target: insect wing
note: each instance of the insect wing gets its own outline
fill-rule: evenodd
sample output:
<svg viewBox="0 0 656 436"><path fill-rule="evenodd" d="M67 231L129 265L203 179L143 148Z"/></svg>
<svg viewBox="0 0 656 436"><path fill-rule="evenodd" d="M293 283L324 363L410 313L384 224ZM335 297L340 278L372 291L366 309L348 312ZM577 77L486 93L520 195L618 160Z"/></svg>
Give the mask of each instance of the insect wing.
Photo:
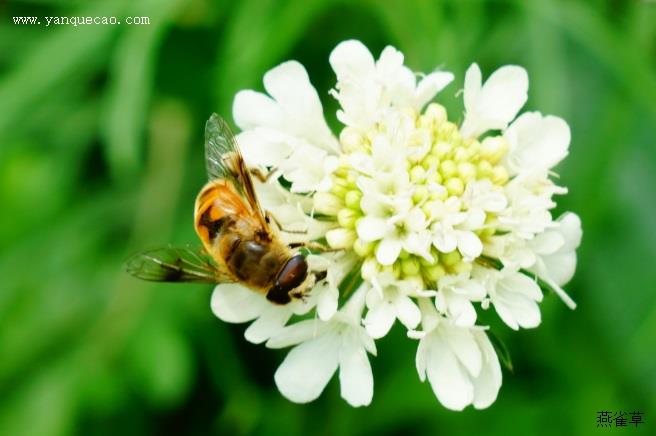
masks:
<svg viewBox="0 0 656 436"><path fill-rule="evenodd" d="M201 248L181 247L165 247L134 254L126 263L126 271L136 277L147 281L166 282L217 283L230 282L234 281L229 273L216 264Z"/></svg>
<svg viewBox="0 0 656 436"><path fill-rule="evenodd" d="M210 180L224 179L230 181L237 193L245 199L251 210L252 214L258 220L263 230L269 230L263 213L259 205L251 176L246 166L234 136L224 119L213 113L206 124L205 137L205 152L207 173Z"/></svg>

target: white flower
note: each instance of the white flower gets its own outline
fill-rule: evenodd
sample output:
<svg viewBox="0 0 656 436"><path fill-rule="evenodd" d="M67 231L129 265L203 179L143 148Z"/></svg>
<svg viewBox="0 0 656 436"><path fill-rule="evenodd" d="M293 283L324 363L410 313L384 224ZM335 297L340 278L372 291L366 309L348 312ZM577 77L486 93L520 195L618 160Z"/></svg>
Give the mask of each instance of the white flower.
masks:
<svg viewBox="0 0 656 436"><path fill-rule="evenodd" d="M420 339L416 357L416 365L421 381L428 379L437 398L446 407L453 410L462 410L471 403L477 409L489 407L496 399L502 380L501 370L498 358L491 343L482 329L475 327L462 327L454 325L447 319L439 316L429 303L422 301L423 331L411 335Z"/></svg>
<svg viewBox="0 0 656 436"><path fill-rule="evenodd" d="M582 233L580 218L576 214L569 212L560 217L556 222L560 225L553 230L545 232L543 239L551 240L550 244L543 244L541 250L537 250L536 263L529 269L546 281L571 309L577 306L567 293L560 287L570 281L574 274L576 266L576 250L581 243Z"/></svg>
<svg viewBox="0 0 656 436"><path fill-rule="evenodd" d="M348 305L333 316L330 321L306 320L285 328L267 342L269 348L280 348L299 344L291 350L276 372L274 378L279 389L284 396L294 402L303 403L316 399L321 393L334 373L339 367L339 377L342 397L351 405L355 407L367 405L371 402L373 395L373 377L370 364L366 353L376 354L375 343L360 323L365 289L360 289L349 301Z"/></svg>
<svg viewBox="0 0 656 436"><path fill-rule="evenodd" d="M482 86L482 73L475 62L469 68L466 73L464 91L465 117L461 130L464 137L476 137L489 130L504 130L509 122L513 120L527 99L528 81L528 75L523 67L513 66L505 66L495 71Z"/></svg>
<svg viewBox="0 0 656 436"><path fill-rule="evenodd" d="M436 308L443 314L452 319L454 324L460 326L474 326L477 316L474 306L471 302L479 302L483 300L487 294L486 290L482 283L470 277L468 273L464 273L457 275L445 276L439 282L439 286L435 301Z"/></svg>
<svg viewBox="0 0 656 436"><path fill-rule="evenodd" d="M376 339L383 337L388 333L397 318L409 330L415 329L421 320L421 314L418 307L409 296L420 290L420 286L415 282L407 280L403 281L396 280L390 272L378 275L373 282L373 286L366 294L367 315L362 322L370 336Z"/></svg>
<svg viewBox="0 0 656 436"><path fill-rule="evenodd" d="M499 271L481 268L474 268L474 276L484 283L489 295L490 300L500 318L510 327L515 330L521 328L533 328L538 326L541 320L541 316L538 304L543 298L542 292L534 280L519 272L508 268Z"/></svg>
<svg viewBox="0 0 656 436"><path fill-rule="evenodd" d="M397 319L419 343L415 361L421 380L428 379L436 396L444 406L454 410L488 407L495 399L502 381L499 361L476 311L493 305L498 316L514 330L539 326L542 289L551 288L570 308L576 305L561 287L572 278L582 234L580 218L571 212L553 220L554 197L568 192L550 179L554 167L569 154L570 129L563 119L538 112L518 113L528 98L528 73L519 66L501 66L484 83L478 66L472 63L464 77L464 121L459 125L451 121L445 107L430 100L454 79L452 73L436 71L424 76L405 67L403 54L391 46L384 49L377 60L359 40L339 43L328 59L338 79L330 93L340 103L336 118L343 124L335 136L327 126L319 96L299 62L286 62L264 74L265 94L244 90L236 96L233 108L235 121L243 131L237 136L247 164L273 173L266 183L255 182L258 197L284 242L300 249L317 281L303 300L280 306L271 305L264 297L238 284L218 285L211 300L215 314L228 322L253 322L245 332L248 340L276 348L294 346L274 376L282 394L294 402L308 402L319 396L338 369L342 396L354 407L372 402L373 378L367 353L376 354L375 340L387 335Z"/></svg>
<svg viewBox="0 0 656 436"><path fill-rule="evenodd" d="M301 301L296 301L284 306L271 304L264 296L236 283L218 284L212 293L211 306L213 313L221 320L231 323L242 323L255 320L245 331L245 338L250 342L258 344L266 341L272 336L280 332L295 312L301 314L311 309Z"/></svg>
<svg viewBox="0 0 656 436"><path fill-rule="evenodd" d="M471 260L479 256L484 248L479 238L472 230L483 227L485 218L485 214L481 211L460 212L463 203L457 197L450 197L444 202L437 201L433 203L430 213L434 223L431 228L433 235L432 243L441 252L448 253L458 249L465 258Z"/></svg>
<svg viewBox="0 0 656 436"><path fill-rule="evenodd" d="M292 192L308 192L320 188L325 188L324 175L321 171L317 175L317 168L329 172L334 162L330 159L327 164L317 167L317 156L324 156L337 150L337 142L328 127L323 116L323 109L317 93L311 84L303 66L296 61L289 61L269 71L264 78L264 86L270 96L253 91L242 91L235 97L233 112L236 123L243 131L236 137L241 146L241 150L248 165L281 168L294 179Z"/></svg>
<svg viewBox="0 0 656 436"><path fill-rule="evenodd" d="M552 168L567 156L571 136L569 128L566 122L560 118L553 116L544 116L538 112L527 112L518 117L508 128L504 135L510 144L510 148L506 159L506 163L511 175L522 172L541 172Z"/></svg>
<svg viewBox="0 0 656 436"><path fill-rule="evenodd" d="M320 255L311 255L307 257L308 267L313 271L326 271L326 278L314 287L310 294L310 301L316 301L316 310L317 314L321 320L327 321L337 312L339 295L338 285L345 277L353 267L356 262L355 256L348 253L341 252L337 253L328 253Z"/></svg>
<svg viewBox="0 0 656 436"><path fill-rule="evenodd" d="M446 72L435 72L425 76L417 85L415 73L403 65L403 54L389 46L384 49L378 61L375 61L368 49L360 41L350 40L339 44L330 55L330 63L337 76L336 91L332 93L338 100L342 108L337 114L339 120L348 126L367 129L380 119L382 112L390 106L403 107L411 107L416 110L421 109L438 92L453 80L453 74Z"/></svg>

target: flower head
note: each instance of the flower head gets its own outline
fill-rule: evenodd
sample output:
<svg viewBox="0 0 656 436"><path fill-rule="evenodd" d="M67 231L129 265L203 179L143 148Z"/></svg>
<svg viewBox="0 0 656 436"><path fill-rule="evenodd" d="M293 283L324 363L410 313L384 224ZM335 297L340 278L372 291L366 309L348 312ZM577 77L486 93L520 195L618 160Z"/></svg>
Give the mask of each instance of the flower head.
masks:
<svg viewBox="0 0 656 436"><path fill-rule="evenodd" d="M442 70L419 76L403 64L403 54L391 46L384 49L377 60L361 42L351 40L338 44L328 59L338 79L330 94L341 104L336 116L342 126L333 135L324 118L320 99L302 65L292 60L276 67L263 76L266 94L244 90L235 97L233 110L236 123L243 131L237 136L247 164L275 174L256 188L264 206L280 223L284 240L307 245L309 269L323 273L307 298L284 306L272 306L267 300L236 285L218 285L211 304L218 317L230 322L254 321L246 331L246 339L275 348L294 346L274 376L281 393L294 402L308 402L318 397L334 373L338 370L342 395L352 406L368 405L373 397L373 378L367 354L376 355L375 339L386 336L397 320L418 343L416 362L420 380L428 379L438 400L446 407L459 411L470 404L481 409L494 402L501 384L501 367L485 326L477 325L479 311L493 308L502 320L513 329L537 327L541 320L539 305L545 290L552 290L572 308L576 305L562 288L574 273L581 232L580 218L570 212L553 220L554 196L567 192L552 181L553 168L568 154L570 135L568 124L558 117L531 112L518 115L528 96L528 73L519 66L503 66L485 79L476 63L468 69L464 79L464 120L460 125L434 97L455 78Z"/></svg>

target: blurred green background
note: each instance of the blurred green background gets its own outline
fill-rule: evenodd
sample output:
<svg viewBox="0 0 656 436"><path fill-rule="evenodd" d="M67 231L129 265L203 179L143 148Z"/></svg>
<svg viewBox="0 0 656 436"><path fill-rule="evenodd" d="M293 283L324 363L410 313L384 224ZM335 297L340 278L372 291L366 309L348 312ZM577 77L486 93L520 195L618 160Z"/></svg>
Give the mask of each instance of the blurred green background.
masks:
<svg viewBox="0 0 656 436"><path fill-rule="evenodd" d="M125 434L230 434L303 435L422 434L550 434L647 433L656 431L656 159L656 3L639 1L366 1L315 0L214 2L209 0L78 1L38 0L0 3L0 417L0 435ZM368 408L352 409L340 398L336 379L318 400L310 405L295 405L282 398L273 384L273 373L286 352L250 345L242 337L244 326L227 325L213 317L209 306L210 286L144 284L124 274L122 264L128 254L142 248L197 241L191 225L194 196L205 180L202 147L203 124L213 110L231 120L231 99L240 88L260 89L263 73L283 60L296 59L305 64L335 127L335 102L327 95L335 80L327 56L339 41L354 37L363 40L376 55L389 43L406 53L406 62L413 70L428 71L437 66L453 71L457 80L440 95L454 117L462 117L462 104L456 96L468 64L478 61L486 76L502 64L517 63L528 68L531 83L527 108L563 116L573 129L570 156L559 168L560 180L571 192L559 200L558 212L572 209L583 218L584 234L576 277L567 288L580 306L571 312L554 295L544 300L541 328L515 333L502 326L498 331L513 355L514 373L506 372L498 400L486 411L449 412L436 401L428 384L419 383L414 366L415 343L399 328L379 343L379 356L372 359L375 381L374 401ZM150 16L151 25L14 26L11 16ZM637 429L596 429L599 410L645 412L645 423Z"/></svg>

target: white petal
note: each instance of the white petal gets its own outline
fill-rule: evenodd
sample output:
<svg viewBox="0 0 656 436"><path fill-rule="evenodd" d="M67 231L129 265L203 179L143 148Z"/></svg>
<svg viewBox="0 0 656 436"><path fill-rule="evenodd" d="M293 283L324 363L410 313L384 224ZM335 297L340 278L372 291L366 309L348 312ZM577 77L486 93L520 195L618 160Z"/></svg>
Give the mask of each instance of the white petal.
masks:
<svg viewBox="0 0 656 436"><path fill-rule="evenodd" d="M578 215L572 212L568 212L557 218L560 225L558 229L563 235L565 239L565 243L561 250L573 250L579 247L582 239L582 232L581 221Z"/></svg>
<svg viewBox="0 0 656 436"><path fill-rule="evenodd" d="M264 296L241 285L234 283L216 285L211 298L211 307L214 314L220 319L226 322L235 323L242 323L253 319L257 317L271 305Z"/></svg>
<svg viewBox="0 0 656 436"><path fill-rule="evenodd" d="M473 401L473 387L471 382L463 367L461 367L455 355L445 342L434 337L434 335L425 339L430 341L427 346L426 372L433 391L439 401L446 407L452 410L462 410Z"/></svg>
<svg viewBox="0 0 656 436"><path fill-rule="evenodd" d="M381 265L391 265L395 262L399 255L401 251L402 247L402 243L399 239L386 238L380 242L376 250L376 257Z"/></svg>
<svg viewBox="0 0 656 436"><path fill-rule="evenodd" d="M335 286L332 286L328 283L323 283L311 291L318 294L317 307L317 313L320 319L324 321L328 320L336 313L338 305L339 291Z"/></svg>
<svg viewBox="0 0 656 436"><path fill-rule="evenodd" d="M455 236L453 231L446 231L438 230L435 234L434 232L433 244L438 250L444 253L449 253L455 250L457 247L458 242Z"/></svg>
<svg viewBox="0 0 656 436"><path fill-rule="evenodd" d="M363 321L368 334L375 339L381 338L387 335L395 320L395 311L393 306L386 302L382 302L373 308L369 309Z"/></svg>
<svg viewBox="0 0 656 436"><path fill-rule="evenodd" d="M532 250L541 255L546 255L555 253L558 250L565 244L565 240L563 236L559 231L553 230L549 230L535 236L530 242L530 246Z"/></svg>
<svg viewBox="0 0 656 436"><path fill-rule="evenodd" d="M530 298L527 294L533 293L534 290L514 286L519 284L519 279L513 283L504 279L497 283L496 295L492 299L495 309L503 321L510 327L517 331L519 327L526 328L533 328L538 326L541 320L541 316L539 307L534 299ZM529 279L529 282L536 286L534 282Z"/></svg>
<svg viewBox="0 0 656 436"><path fill-rule="evenodd" d="M322 106L318 94L310 82L305 67L296 61L289 61L283 63L267 72L264 77L264 86L268 93L276 100L285 116L284 126L280 126L282 131L294 134L307 140L314 145L327 150L335 150L336 143L324 119Z"/></svg>
<svg viewBox="0 0 656 436"><path fill-rule="evenodd" d="M314 319L308 319L285 327L265 343L268 348L282 348L308 341L321 335L326 331L326 324Z"/></svg>
<svg viewBox="0 0 656 436"><path fill-rule="evenodd" d="M575 273L577 261L577 257L575 251L563 253L557 253L549 256L545 256L542 260L549 278L554 281L557 285L561 286L569 282Z"/></svg>
<svg viewBox="0 0 656 436"><path fill-rule="evenodd" d="M465 280L458 283L453 287L453 291L459 295L465 296L468 299L472 301L480 301L486 296L487 292L484 285L478 280L471 279L469 280Z"/></svg>
<svg viewBox="0 0 656 436"><path fill-rule="evenodd" d="M337 75L338 81L343 76L364 76L370 74L375 68L374 58L369 51L360 41L354 40L347 40L337 45L330 55L329 60L331 66Z"/></svg>
<svg viewBox="0 0 656 436"><path fill-rule="evenodd" d="M274 375L275 382L283 396L294 402L305 403L316 399L321 393L336 370L338 365L340 339L337 335L326 334L308 342L302 343L290 351Z"/></svg>
<svg viewBox="0 0 656 436"><path fill-rule="evenodd" d="M462 255L466 258L470 259L474 259L478 257L482 253L483 247L482 243L476 234L472 232L468 231L456 231L456 235L458 248Z"/></svg>
<svg viewBox="0 0 656 436"><path fill-rule="evenodd" d="M451 327L447 329L443 329L443 335L448 345L454 353L460 362L467 370L472 377L477 377L480 373L482 362L482 357L481 352L472 334L472 330L468 328Z"/></svg>
<svg viewBox="0 0 656 436"><path fill-rule="evenodd" d="M505 275L506 276L497 283L497 290L502 292L513 293L524 295L536 301L542 301L543 295L538 285L534 280L519 272L515 272Z"/></svg>
<svg viewBox="0 0 656 436"><path fill-rule="evenodd" d="M381 218L370 216L366 216L357 222L357 231L359 238L366 242L376 241L383 238L388 230L388 226L385 220Z"/></svg>
<svg viewBox="0 0 656 436"><path fill-rule="evenodd" d="M356 407L369 405L373 397L373 376L370 364L364 348L356 343L351 343L348 339L340 350L339 357L339 374L341 395L351 406Z"/></svg>
<svg viewBox="0 0 656 436"><path fill-rule="evenodd" d="M404 296L400 296L394 301L397 317L405 327L411 330L416 328L421 320L421 312L411 298Z"/></svg>
<svg viewBox="0 0 656 436"><path fill-rule="evenodd" d="M453 295L448 299L448 309L450 314L453 318L454 323L459 326L467 327L475 324L477 316L475 309L471 302L467 299L461 296Z"/></svg>
<svg viewBox="0 0 656 436"><path fill-rule="evenodd" d="M454 77L452 73L439 71L427 75L418 83L415 93L415 109L419 110L435 96L440 91L453 81Z"/></svg>
<svg viewBox="0 0 656 436"><path fill-rule="evenodd" d="M281 331L293 313L290 308L271 305L246 329L244 336L250 343L258 344L264 342Z"/></svg>
<svg viewBox="0 0 656 436"><path fill-rule="evenodd" d="M466 114L461 130L463 135L467 137L475 137L491 129L505 129L508 123L513 120L527 99L528 81L528 76L524 68L512 65L501 67L492 74L484 84L477 95L474 90L475 97L467 95L468 79L471 83L476 84L480 71L472 65L468 71L472 76L466 75L465 94L465 104ZM471 89L475 89L472 84Z"/></svg>
<svg viewBox="0 0 656 436"><path fill-rule="evenodd" d="M523 114L515 120L505 133L510 145L507 162L512 175L524 171L538 171L550 169L560 162L567 155L571 136L569 127L565 121L555 116L543 116L538 112L531 112Z"/></svg>
<svg viewBox="0 0 656 436"><path fill-rule="evenodd" d="M414 208L409 212L405 218L404 223L407 230L411 232L418 232L424 230L426 227L426 219L424 214L420 208Z"/></svg>
<svg viewBox="0 0 656 436"><path fill-rule="evenodd" d="M483 358L483 363L481 371L478 377L474 381L474 399L473 404L475 408L480 409L489 407L496 399L502 383L502 374L501 369L497 355L485 332L481 331L472 331L473 334L482 352Z"/></svg>
<svg viewBox="0 0 656 436"><path fill-rule="evenodd" d="M251 129L262 126L269 127L278 127L282 125L283 121L283 115L277 103L267 95L257 92L249 90L245 90L237 93L234 100L233 107L233 116L236 124L243 130Z"/></svg>
<svg viewBox="0 0 656 436"><path fill-rule="evenodd" d="M290 155L293 149L283 136L276 131L270 129L256 128L239 133L236 138L245 161L248 166L253 166L276 167L286 158Z"/></svg>
<svg viewBox="0 0 656 436"><path fill-rule="evenodd" d="M465 108L466 111L473 111L482 87L482 74L479 66L474 62L467 70L465 75L463 96Z"/></svg>
<svg viewBox="0 0 656 436"><path fill-rule="evenodd" d="M409 331L407 336L416 336L420 339L419 342L417 351L415 361L416 368L420 379L420 381L424 382L426 378L427 352L427 342L425 338L425 332L413 331Z"/></svg>

